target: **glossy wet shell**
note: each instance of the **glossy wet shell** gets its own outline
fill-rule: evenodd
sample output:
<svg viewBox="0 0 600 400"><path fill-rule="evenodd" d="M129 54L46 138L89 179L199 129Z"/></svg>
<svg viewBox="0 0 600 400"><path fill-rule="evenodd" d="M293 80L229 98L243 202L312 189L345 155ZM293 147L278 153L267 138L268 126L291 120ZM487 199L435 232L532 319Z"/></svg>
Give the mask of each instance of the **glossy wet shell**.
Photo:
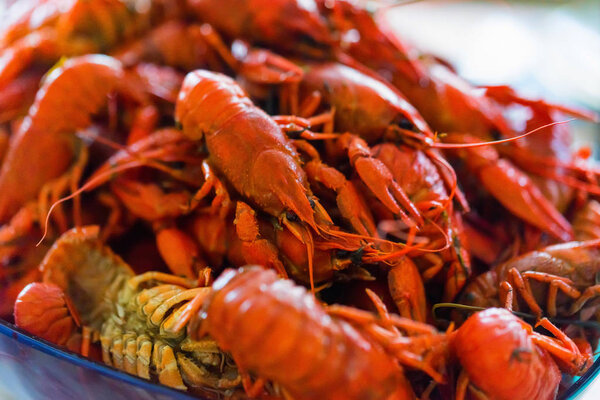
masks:
<svg viewBox="0 0 600 400"><path fill-rule="evenodd" d="M548 353L534 344L522 321L505 309L492 308L474 314L460 327L451 343L453 351L468 375L471 383L494 399L501 400L549 400L555 398L561 376L556 364Z"/></svg>
<svg viewBox="0 0 600 400"><path fill-rule="evenodd" d="M479 276L468 285L461 300L466 304L483 307L499 306L498 291L500 283L507 279L508 273L511 268L515 268L521 273L527 271L539 271L573 280L575 287L582 290L595 284L597 275L600 271L600 240L584 242L570 242L547 247L538 251L534 251L512 259ZM545 293L548 285L532 282L532 289L539 304L545 304ZM559 293L559 307L563 302Z"/></svg>
<svg viewBox="0 0 600 400"><path fill-rule="evenodd" d="M110 57L99 55L88 55L70 59L47 74L24 121L11 139L11 143L0 171L0 222L16 212L28 200L34 198L44 184L65 172L74 154L73 143L75 130L87 127L90 123L91 116L105 103L107 95L118 86L124 74L121 64ZM27 179L23 179L23 172L27 170Z"/></svg>
<svg viewBox="0 0 600 400"><path fill-rule="evenodd" d="M291 209L304 221L312 220L313 211L307 198L309 193L306 175L302 169L295 150L290 141L275 122L263 111L252 103L237 83L225 75L197 69L186 76L176 106L176 118L182 125L184 134L192 140L197 140L204 136L210 156L209 161L242 196L271 215L278 217L287 209Z"/></svg>
<svg viewBox="0 0 600 400"><path fill-rule="evenodd" d="M310 51L312 47L324 47L332 41L325 22L317 14L317 5L315 0L292 1L283 0L189 0L188 3L192 11L226 35L242 38L255 42L267 43L279 48Z"/></svg>
<svg viewBox="0 0 600 400"><path fill-rule="evenodd" d="M399 365L378 346L368 340L347 323L331 318L305 289L288 280L280 280L274 271L255 267L247 267L236 271L232 270L225 271L212 287L216 291L205 309L207 317L206 321L209 332L223 349L231 353L238 366L265 378L278 382L296 399L362 399L385 399L392 395L397 399L412 399L414 395Z"/></svg>
<svg viewBox="0 0 600 400"><path fill-rule="evenodd" d="M65 345L75 330L76 326L68 308L63 291L57 285L35 282L26 286L19 295L15 303L14 312L15 324L21 328L44 339L59 345Z"/></svg>
<svg viewBox="0 0 600 400"><path fill-rule="evenodd" d="M414 107L392 86L347 66L335 63L327 63L310 66L302 82L301 89L306 95L315 90L321 93L326 103L335 108L335 125L337 130L341 132L349 131L360 136L368 142L372 143L382 138L387 128L394 124L402 125L405 120L410 128L413 123L419 131L428 131L429 129Z"/></svg>
<svg viewBox="0 0 600 400"><path fill-rule="evenodd" d="M74 228L64 234L55 242L40 265L44 282L53 283L62 288L72 301L81 317L83 324L88 325L95 329L100 329L102 322L108 318L116 301L118 292L129 278L134 276L134 272L123 260L98 240L99 229L96 225L78 228Z"/></svg>

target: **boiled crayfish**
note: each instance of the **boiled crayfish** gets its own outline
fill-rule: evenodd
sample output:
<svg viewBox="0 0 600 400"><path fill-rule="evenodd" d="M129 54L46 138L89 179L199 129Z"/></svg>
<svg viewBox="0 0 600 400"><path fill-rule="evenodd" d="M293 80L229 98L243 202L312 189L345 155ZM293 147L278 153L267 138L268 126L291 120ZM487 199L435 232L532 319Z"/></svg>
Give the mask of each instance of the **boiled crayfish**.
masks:
<svg viewBox="0 0 600 400"><path fill-rule="evenodd" d="M599 171L586 163L590 149L570 150L571 134L561 115L594 120L594 113L523 96L507 86L473 87L445 61L407 46L376 13L350 0L17 0L0 32L0 314L34 335L138 377L200 395L270 399L554 399L569 376L582 375L589 368L597 341L600 239ZM457 300L445 324L436 311Z"/></svg>

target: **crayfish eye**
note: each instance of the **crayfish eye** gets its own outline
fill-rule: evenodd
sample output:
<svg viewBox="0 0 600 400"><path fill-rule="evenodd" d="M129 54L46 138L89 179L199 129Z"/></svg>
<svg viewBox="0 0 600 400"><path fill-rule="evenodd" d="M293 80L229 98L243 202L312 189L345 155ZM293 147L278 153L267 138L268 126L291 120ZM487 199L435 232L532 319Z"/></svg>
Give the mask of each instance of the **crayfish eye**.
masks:
<svg viewBox="0 0 600 400"><path fill-rule="evenodd" d="M295 139L300 138L302 133L304 133L307 129L308 128L300 127L300 129L295 129L286 131L286 135L291 139Z"/></svg>
<svg viewBox="0 0 600 400"><path fill-rule="evenodd" d="M311 208L314 209L315 207L315 202L313 198L309 197L308 200Z"/></svg>
<svg viewBox="0 0 600 400"><path fill-rule="evenodd" d="M0 264L0 266L7 267L17 266L19 264L23 261L23 257L20 255L15 254L5 258Z"/></svg>
<svg viewBox="0 0 600 400"><path fill-rule="evenodd" d="M337 250L335 254L336 254L336 258L343 260L344 259L349 259L352 263L356 264L360 264L362 261L363 252L364 248L362 247L357 250L353 251L341 250Z"/></svg>
<svg viewBox="0 0 600 400"><path fill-rule="evenodd" d="M170 163L171 168L178 170L182 170L184 169L186 165L185 162L181 161L175 161Z"/></svg>
<svg viewBox="0 0 600 400"><path fill-rule="evenodd" d="M476 300L476 296L472 293L470 292L466 292L464 296L465 301L471 302Z"/></svg>
<svg viewBox="0 0 600 400"><path fill-rule="evenodd" d="M291 222L295 222L299 221L299 220L298 216L294 213L290 211L287 211L285 215L287 220Z"/></svg>
<svg viewBox="0 0 600 400"><path fill-rule="evenodd" d="M416 127L410 120L403 116L401 116L396 123L397 126L402 129L411 131L418 132L418 129Z"/></svg>
<svg viewBox="0 0 600 400"><path fill-rule="evenodd" d="M493 128L490 130L490 134L493 140L499 140L503 138L502 134L498 128Z"/></svg>
<svg viewBox="0 0 600 400"><path fill-rule="evenodd" d="M350 251L342 250L336 250L336 258L341 259L349 259L351 254L351 252Z"/></svg>

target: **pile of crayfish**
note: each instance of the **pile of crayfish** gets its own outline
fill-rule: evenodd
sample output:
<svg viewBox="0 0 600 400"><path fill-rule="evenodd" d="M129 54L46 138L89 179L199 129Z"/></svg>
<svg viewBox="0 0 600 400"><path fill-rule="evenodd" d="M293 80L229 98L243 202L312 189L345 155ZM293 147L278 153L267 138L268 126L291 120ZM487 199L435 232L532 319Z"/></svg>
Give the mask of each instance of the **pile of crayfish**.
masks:
<svg viewBox="0 0 600 400"><path fill-rule="evenodd" d="M374 13L349 0L17 0L8 10L0 32L0 316L46 340L139 377L208 397L275 399L552 399L593 364L600 323L600 202L600 172L587 163L589 148L572 149L567 117L598 121L595 113L525 97L507 86L475 87L459 77L450 64L407 45L382 18L384 6Z"/></svg>

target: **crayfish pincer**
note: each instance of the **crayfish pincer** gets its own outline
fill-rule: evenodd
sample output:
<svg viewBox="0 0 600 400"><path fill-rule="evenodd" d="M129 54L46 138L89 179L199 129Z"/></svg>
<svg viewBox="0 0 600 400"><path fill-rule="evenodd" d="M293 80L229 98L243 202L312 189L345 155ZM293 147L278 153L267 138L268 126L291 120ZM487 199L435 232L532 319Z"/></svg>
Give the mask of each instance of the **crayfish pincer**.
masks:
<svg viewBox="0 0 600 400"><path fill-rule="evenodd" d="M253 104L240 86L232 79L222 74L197 69L186 76L177 101L175 116L182 126L184 135L193 140L204 139L209 156L204 165L207 172L214 168L216 173L249 203L257 206L260 210L277 218L307 246L312 283L312 235L307 226L345 250L358 250L362 245L356 236L335 229L328 213L312 193L295 147L279 125L261 109ZM203 197L218 180L212 172L193 200Z"/></svg>

